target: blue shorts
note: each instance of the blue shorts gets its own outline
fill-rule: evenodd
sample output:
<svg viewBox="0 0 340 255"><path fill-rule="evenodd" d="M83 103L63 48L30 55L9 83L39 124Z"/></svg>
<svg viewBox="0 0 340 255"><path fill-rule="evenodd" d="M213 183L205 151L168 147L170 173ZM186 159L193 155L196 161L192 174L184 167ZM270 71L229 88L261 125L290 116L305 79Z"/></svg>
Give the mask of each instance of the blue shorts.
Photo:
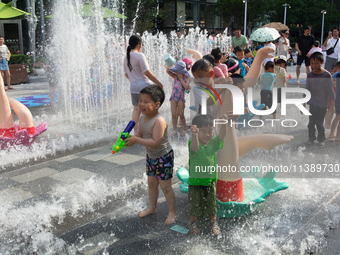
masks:
<svg viewBox="0 0 340 255"><path fill-rule="evenodd" d="M147 154L146 157L146 170L147 176L155 176L160 180L167 180L172 178L173 176L174 158L174 154L173 150L170 150L167 154L158 158L154 159L149 158Z"/></svg>
<svg viewBox="0 0 340 255"><path fill-rule="evenodd" d="M8 63L8 62L6 58L2 58L0 61L0 70L4 70L2 71L6 70L9 70Z"/></svg>

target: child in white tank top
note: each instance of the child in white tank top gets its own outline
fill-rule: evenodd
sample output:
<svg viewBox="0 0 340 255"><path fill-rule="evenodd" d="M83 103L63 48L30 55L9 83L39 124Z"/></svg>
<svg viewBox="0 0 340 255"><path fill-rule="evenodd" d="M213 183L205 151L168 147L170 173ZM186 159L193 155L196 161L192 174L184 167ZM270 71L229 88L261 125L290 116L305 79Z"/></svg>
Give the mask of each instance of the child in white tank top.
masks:
<svg viewBox="0 0 340 255"><path fill-rule="evenodd" d="M126 146L129 147L136 143L143 145L147 149L146 162L146 172L148 176L149 196L149 208L139 213L140 218L157 213L158 185L160 185L165 197L169 209L169 213L165 223L170 224L174 223L176 219L175 202L175 195L171 184L171 180L173 176L174 154L172 149L168 141L167 128L167 124L164 118L159 114L158 110L164 101L164 92L158 85L150 85L142 90L139 103L139 107L142 113L138 133L136 136L131 136L127 141Z"/></svg>

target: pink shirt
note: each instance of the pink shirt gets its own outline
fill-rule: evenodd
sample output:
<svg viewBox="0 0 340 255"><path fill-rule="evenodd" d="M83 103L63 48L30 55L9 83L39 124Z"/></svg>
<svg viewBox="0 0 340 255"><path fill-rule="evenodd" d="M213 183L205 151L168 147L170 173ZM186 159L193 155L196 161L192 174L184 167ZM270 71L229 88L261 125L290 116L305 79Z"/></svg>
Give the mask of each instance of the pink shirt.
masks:
<svg viewBox="0 0 340 255"><path fill-rule="evenodd" d="M310 55L311 55L316 52L318 52L322 53L322 49L319 47L315 47L311 48L311 50L307 53Z"/></svg>
<svg viewBox="0 0 340 255"><path fill-rule="evenodd" d="M215 79L221 77L228 77L228 69L226 65L224 64L220 64L214 67L214 74L213 79Z"/></svg>

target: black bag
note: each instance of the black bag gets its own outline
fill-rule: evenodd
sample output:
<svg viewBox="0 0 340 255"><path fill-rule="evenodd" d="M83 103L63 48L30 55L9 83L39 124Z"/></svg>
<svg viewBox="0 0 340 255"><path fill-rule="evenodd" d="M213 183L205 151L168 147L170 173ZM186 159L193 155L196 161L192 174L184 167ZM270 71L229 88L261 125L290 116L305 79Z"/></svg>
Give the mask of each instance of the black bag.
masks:
<svg viewBox="0 0 340 255"><path fill-rule="evenodd" d="M334 47L329 48L326 52L328 56L329 55L330 55L334 53L334 48L335 48L337 44L339 39L338 38L334 46Z"/></svg>

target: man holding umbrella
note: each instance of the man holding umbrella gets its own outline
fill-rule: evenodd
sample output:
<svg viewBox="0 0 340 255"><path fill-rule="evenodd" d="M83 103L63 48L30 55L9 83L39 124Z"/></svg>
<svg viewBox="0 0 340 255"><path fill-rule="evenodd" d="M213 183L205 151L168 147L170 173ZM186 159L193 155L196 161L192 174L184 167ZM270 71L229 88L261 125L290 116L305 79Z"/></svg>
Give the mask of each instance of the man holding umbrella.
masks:
<svg viewBox="0 0 340 255"><path fill-rule="evenodd" d="M306 71L306 75L311 71L310 66L310 60L307 56L307 54L312 47L314 43L315 39L313 35L311 35L311 27L307 25L304 29L304 34L298 37L295 47L298 53L296 73L297 79L296 83L298 84L300 83L299 79L300 73L301 65L305 60Z"/></svg>

